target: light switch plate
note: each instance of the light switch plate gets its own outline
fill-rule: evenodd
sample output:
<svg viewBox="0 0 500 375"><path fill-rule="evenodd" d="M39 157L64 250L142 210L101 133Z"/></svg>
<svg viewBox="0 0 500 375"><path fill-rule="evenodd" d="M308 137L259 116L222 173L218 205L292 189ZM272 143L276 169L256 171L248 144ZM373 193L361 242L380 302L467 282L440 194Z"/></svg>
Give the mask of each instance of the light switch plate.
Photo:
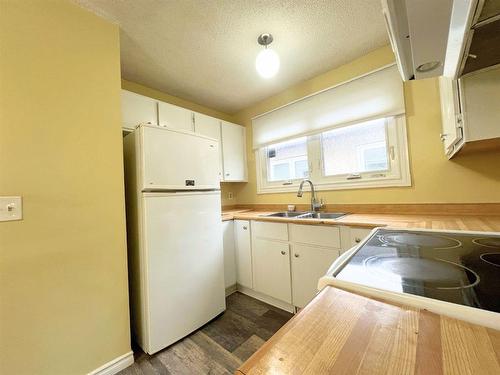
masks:
<svg viewBox="0 0 500 375"><path fill-rule="evenodd" d="M22 220L22 200L21 196L0 196L0 221L9 221Z"/></svg>

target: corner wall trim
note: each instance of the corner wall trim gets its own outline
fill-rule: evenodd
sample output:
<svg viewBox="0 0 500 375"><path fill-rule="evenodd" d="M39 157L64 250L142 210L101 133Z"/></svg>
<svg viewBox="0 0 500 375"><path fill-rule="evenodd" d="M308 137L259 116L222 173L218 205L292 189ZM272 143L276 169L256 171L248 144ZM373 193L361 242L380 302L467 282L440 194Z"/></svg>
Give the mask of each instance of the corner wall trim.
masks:
<svg viewBox="0 0 500 375"><path fill-rule="evenodd" d="M112 375L116 374L134 363L134 359L132 350L130 352L118 357L98 368L88 373L88 375Z"/></svg>

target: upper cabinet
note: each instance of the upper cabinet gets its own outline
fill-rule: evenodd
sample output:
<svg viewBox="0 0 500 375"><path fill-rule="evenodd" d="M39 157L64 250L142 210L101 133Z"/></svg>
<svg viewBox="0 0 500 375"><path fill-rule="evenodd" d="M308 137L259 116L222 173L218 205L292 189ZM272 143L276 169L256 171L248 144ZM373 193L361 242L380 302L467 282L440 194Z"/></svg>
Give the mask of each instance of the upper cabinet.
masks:
<svg viewBox="0 0 500 375"><path fill-rule="evenodd" d="M194 131L193 116L193 112L184 108L173 105L168 103L162 102L158 102L158 124L161 126L168 127L174 129L188 131Z"/></svg>
<svg viewBox="0 0 500 375"><path fill-rule="evenodd" d="M194 131L202 135L216 139L220 142L221 138L220 124L220 120L216 118L199 113L194 112Z"/></svg>
<svg viewBox="0 0 500 375"><path fill-rule="evenodd" d="M246 145L245 128L241 126L224 121L222 121L221 126L223 161L223 165L224 181L247 181L246 149Z"/></svg>
<svg viewBox="0 0 500 375"><path fill-rule="evenodd" d="M221 133L221 129L220 120L216 118L195 112L194 115L194 132L212 138L216 139L219 143L219 176L221 181L223 181L223 165L222 150Z"/></svg>
<svg viewBox="0 0 500 375"><path fill-rule="evenodd" d="M121 90L121 97L122 119L122 127L127 130L133 130L138 124L150 124L157 125L157 101L151 98L134 93L126 90Z"/></svg>
<svg viewBox="0 0 500 375"><path fill-rule="evenodd" d="M463 137L462 133L463 131L458 89L458 81L445 77L439 77L439 83L441 102L442 124L442 132L440 136L443 143L446 154L450 156L454 153L456 145L461 141Z"/></svg>
<svg viewBox="0 0 500 375"><path fill-rule="evenodd" d="M194 132L217 140L219 144L219 175L221 181L236 182L247 182L246 148L245 131L244 127L174 105L128 91L122 89L122 114L124 131L130 131L135 129L137 125L147 123L179 130Z"/></svg>
<svg viewBox="0 0 500 375"><path fill-rule="evenodd" d="M500 120L500 108L498 104L500 100L500 67L474 72L466 75L457 80L444 77L440 77L440 89L443 131L441 135L446 154L450 158L459 152L461 153L494 149L500 149L500 128L498 124Z"/></svg>

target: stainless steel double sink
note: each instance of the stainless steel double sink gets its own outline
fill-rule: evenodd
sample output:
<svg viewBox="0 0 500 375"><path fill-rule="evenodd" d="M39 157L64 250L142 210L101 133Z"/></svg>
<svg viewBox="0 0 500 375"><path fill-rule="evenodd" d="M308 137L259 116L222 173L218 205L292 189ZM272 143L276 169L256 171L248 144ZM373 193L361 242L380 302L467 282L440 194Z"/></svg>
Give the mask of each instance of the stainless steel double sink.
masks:
<svg viewBox="0 0 500 375"><path fill-rule="evenodd" d="M348 213L342 213L320 212L311 212L313 211L303 212L287 211L285 212L279 212L271 214L261 215L267 217L281 217L285 218L304 219L336 219L342 217Z"/></svg>

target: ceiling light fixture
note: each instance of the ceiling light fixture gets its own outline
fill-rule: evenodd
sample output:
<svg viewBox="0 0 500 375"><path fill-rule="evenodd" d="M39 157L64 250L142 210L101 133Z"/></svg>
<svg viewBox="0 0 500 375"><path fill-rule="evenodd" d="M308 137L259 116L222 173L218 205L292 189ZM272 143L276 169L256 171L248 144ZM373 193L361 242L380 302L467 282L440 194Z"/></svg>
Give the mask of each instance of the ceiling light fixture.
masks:
<svg viewBox="0 0 500 375"><path fill-rule="evenodd" d="M264 78L270 78L276 75L279 69L280 65L280 61L279 57L275 51L267 47L272 43L273 39L272 35L268 33L263 33L258 38L258 43L266 48L258 53L255 64L257 72Z"/></svg>
<svg viewBox="0 0 500 375"><path fill-rule="evenodd" d="M419 65L416 69L417 71L423 73L431 71L441 66L441 62L439 61L432 61Z"/></svg>

